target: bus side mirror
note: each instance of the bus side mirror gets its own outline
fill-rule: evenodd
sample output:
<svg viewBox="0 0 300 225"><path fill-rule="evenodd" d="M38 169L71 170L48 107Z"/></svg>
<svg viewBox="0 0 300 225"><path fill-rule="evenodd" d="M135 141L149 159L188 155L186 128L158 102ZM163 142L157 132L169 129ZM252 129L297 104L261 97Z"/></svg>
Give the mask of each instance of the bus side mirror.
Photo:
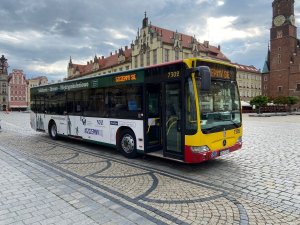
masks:
<svg viewBox="0 0 300 225"><path fill-rule="evenodd" d="M211 75L209 67L205 66L200 66L198 67L197 67L195 72L195 76L200 78L201 84L200 89L203 91L209 91L211 87Z"/></svg>

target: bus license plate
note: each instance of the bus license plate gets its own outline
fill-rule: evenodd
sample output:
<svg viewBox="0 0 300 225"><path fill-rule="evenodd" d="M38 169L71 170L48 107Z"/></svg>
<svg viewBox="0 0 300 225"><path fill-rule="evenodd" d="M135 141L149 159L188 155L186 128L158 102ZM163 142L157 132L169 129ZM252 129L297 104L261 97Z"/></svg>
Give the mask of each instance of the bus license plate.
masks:
<svg viewBox="0 0 300 225"><path fill-rule="evenodd" d="M220 152L220 156L222 156L230 153L229 149L221 151Z"/></svg>

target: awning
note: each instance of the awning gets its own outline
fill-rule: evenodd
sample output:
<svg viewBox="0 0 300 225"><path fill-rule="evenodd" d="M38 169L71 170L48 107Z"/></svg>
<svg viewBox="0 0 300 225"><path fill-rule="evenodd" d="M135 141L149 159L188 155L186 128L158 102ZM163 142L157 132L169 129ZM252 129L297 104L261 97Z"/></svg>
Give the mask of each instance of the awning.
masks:
<svg viewBox="0 0 300 225"><path fill-rule="evenodd" d="M241 101L241 105L244 106L248 106L252 107L250 104L250 103L243 101Z"/></svg>

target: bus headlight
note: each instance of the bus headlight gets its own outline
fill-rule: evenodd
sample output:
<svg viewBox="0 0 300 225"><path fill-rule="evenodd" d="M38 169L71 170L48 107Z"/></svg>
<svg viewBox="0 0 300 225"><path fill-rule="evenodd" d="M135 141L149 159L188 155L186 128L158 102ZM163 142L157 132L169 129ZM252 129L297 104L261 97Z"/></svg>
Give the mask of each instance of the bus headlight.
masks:
<svg viewBox="0 0 300 225"><path fill-rule="evenodd" d="M206 152L210 150L208 146L191 146L191 149L193 153L201 153Z"/></svg>

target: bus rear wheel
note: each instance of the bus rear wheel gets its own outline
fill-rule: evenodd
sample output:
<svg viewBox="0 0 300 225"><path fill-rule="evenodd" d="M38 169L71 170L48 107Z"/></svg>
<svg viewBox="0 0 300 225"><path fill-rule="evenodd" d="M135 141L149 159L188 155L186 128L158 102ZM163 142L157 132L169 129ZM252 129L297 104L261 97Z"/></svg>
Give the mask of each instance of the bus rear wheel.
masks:
<svg viewBox="0 0 300 225"><path fill-rule="evenodd" d="M51 122L49 126L49 135L51 139L56 140L58 137L57 131L57 127L55 122Z"/></svg>
<svg viewBox="0 0 300 225"><path fill-rule="evenodd" d="M130 158L135 158L137 155L136 143L136 139L134 134L131 130L127 129L122 131L121 131L119 140L118 141L118 149L125 157Z"/></svg>

